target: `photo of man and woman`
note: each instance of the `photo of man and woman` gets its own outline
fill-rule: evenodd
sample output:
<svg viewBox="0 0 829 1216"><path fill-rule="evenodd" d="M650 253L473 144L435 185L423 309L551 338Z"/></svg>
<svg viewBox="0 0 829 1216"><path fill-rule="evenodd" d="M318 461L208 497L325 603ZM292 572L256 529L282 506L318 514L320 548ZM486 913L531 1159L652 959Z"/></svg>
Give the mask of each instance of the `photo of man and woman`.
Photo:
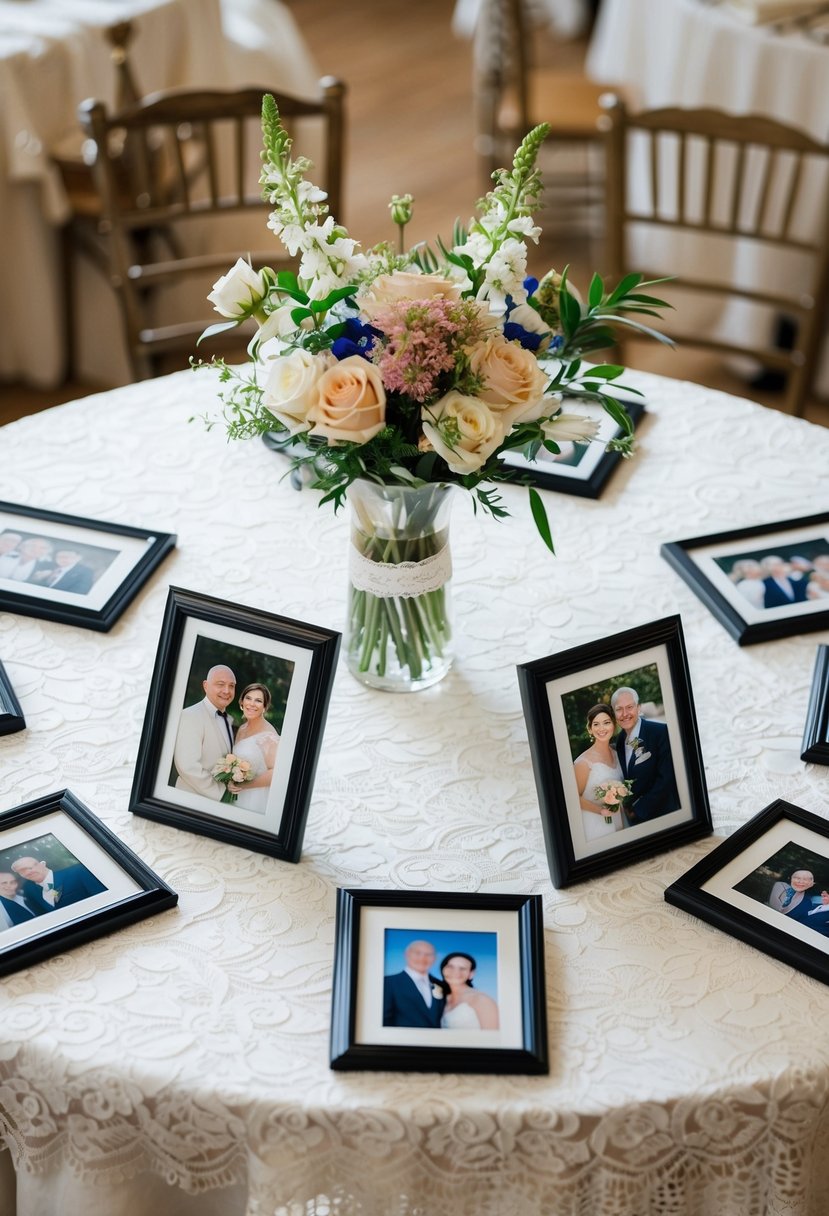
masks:
<svg viewBox="0 0 829 1216"><path fill-rule="evenodd" d="M657 664L652 663L602 679L561 696L585 840L589 842L659 818L680 808L669 730L665 717L664 699Z"/></svg>
<svg viewBox="0 0 829 1216"><path fill-rule="evenodd" d="M0 531L0 582L6 580L13 584L15 590L25 591L26 586L52 589L81 596L87 595L118 556L120 551L48 534L36 533L16 528L5 528Z"/></svg>
<svg viewBox="0 0 829 1216"><path fill-rule="evenodd" d="M800 923L824 938L829 938L829 858L817 854L791 840L738 883L734 884L733 889L773 909L791 923Z"/></svg>
<svg viewBox="0 0 829 1216"><path fill-rule="evenodd" d="M0 933L22 924L31 922L34 929L38 920L57 910L103 892L108 889L84 864L51 833L45 833L7 849L0 849Z"/></svg>
<svg viewBox="0 0 829 1216"><path fill-rule="evenodd" d="M385 928L384 940L383 1026L466 1031L499 1029L497 970L497 932Z"/></svg>
<svg viewBox="0 0 829 1216"><path fill-rule="evenodd" d="M713 560L728 578L742 598L755 609L783 608L818 601L825 601L829 608L829 542L823 538L801 540L743 552L725 557L718 557Z"/></svg>
<svg viewBox="0 0 829 1216"><path fill-rule="evenodd" d="M171 710L177 716L170 786L264 815L279 754L280 739L294 668L294 662L203 636L196 638L182 705Z"/></svg>

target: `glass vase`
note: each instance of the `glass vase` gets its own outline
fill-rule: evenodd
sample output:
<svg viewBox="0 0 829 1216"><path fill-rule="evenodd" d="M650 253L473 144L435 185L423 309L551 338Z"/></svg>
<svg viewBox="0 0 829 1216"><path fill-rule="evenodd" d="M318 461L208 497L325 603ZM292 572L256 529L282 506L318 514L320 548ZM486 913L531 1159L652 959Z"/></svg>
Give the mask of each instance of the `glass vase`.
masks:
<svg viewBox="0 0 829 1216"><path fill-rule="evenodd" d="M368 481L355 481L347 489L351 512L348 607L344 636L344 652L348 668L361 683L386 691L412 692L437 683L449 670L453 659L450 602L451 559L449 544L449 520L453 486L429 483L422 487L386 486Z"/></svg>

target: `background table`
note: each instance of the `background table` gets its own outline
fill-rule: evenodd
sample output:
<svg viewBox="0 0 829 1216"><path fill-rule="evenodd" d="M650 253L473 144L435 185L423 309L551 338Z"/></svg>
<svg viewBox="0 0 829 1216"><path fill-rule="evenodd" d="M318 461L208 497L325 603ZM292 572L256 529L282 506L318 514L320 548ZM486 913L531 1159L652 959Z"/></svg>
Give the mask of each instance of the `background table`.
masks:
<svg viewBox="0 0 829 1216"><path fill-rule="evenodd" d="M8 303L0 333L0 379L21 378L41 387L60 383L64 373L63 314L59 229L69 213L59 174L49 160L49 152L77 130L76 108L90 96L114 105L116 80L103 30L124 19L134 19L135 33L129 54L137 84L143 93L179 86L223 87L259 84L315 97L319 75L289 11L276 0L28 0L0 0L0 297ZM78 333L77 374L96 383L123 383L130 379L113 293L99 272L81 258L77 266Z"/></svg>
<svg viewBox="0 0 829 1216"><path fill-rule="evenodd" d="M602 0L590 43L585 69L593 80L622 88L633 110L669 106L718 108L736 113L760 114L800 128L819 141L829 141L829 47L808 38L801 32L775 34L769 26L749 26L730 13L728 6L695 0ZM802 269L754 242L740 248L739 274L744 285L764 288L784 274L788 285ZM642 265L647 265L647 242L658 241L669 246L659 259L677 275L688 271L698 278L707 261L697 242L684 242L681 236L643 229L641 251ZM747 325L758 325L756 309L734 308L721 318L708 302L685 296L682 303L690 324L709 325L738 337ZM827 200L825 180L814 185L799 205L803 235L810 240L826 228ZM818 392L829 395L829 340L825 340L817 380ZM723 249L712 241L709 271L715 276ZM637 191L636 174L632 175L631 190ZM769 321L768 337L773 338L773 322Z"/></svg>
<svg viewBox="0 0 829 1216"><path fill-rule="evenodd" d="M0 498L179 533L178 547L107 636L11 614L0 614L0 654L23 706L29 730L0 739L1 809L68 786L180 894L179 908L4 979L0 988L0 1122L20 1172L18 1215L259 1216L298 1212L387 1215L650 1216L822 1216L829 1204L829 1037L826 987L664 903L663 889L718 843L710 838L559 892L551 888L514 665L676 612L682 614L716 836L725 836L778 796L826 817L829 769L798 760L815 652L826 632L740 649L659 556L661 541L791 517L826 505L829 431L693 385L631 374L649 400L636 459L620 466L600 501L547 495L559 556L551 558L535 534L523 489L503 493L514 518L499 523L477 516L460 494L452 516L458 663L441 685L407 697L371 692L338 668L300 864L292 865L129 815L129 793L168 583L340 629L345 602L347 522L280 479L286 465L257 442L232 444L189 417L215 411L215 379L209 370L133 385L5 426ZM335 889L362 885L411 891L540 892L544 902L551 1069L548 1077L331 1073L328 1058ZM15 1214L13 1174L6 1159L0 1209Z"/></svg>

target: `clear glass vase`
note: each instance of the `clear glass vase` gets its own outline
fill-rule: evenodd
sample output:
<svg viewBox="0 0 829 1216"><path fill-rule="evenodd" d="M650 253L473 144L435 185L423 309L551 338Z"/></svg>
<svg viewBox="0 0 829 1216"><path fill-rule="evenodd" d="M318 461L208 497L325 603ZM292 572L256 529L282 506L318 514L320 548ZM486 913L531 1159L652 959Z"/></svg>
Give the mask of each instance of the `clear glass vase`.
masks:
<svg viewBox="0 0 829 1216"><path fill-rule="evenodd" d="M360 681L379 690L407 692L427 687L442 679L451 667L453 654L451 628L449 522L453 486L430 483L422 487L384 486L368 481L356 481L347 489L351 512L348 607L344 636L344 654L349 671Z"/></svg>

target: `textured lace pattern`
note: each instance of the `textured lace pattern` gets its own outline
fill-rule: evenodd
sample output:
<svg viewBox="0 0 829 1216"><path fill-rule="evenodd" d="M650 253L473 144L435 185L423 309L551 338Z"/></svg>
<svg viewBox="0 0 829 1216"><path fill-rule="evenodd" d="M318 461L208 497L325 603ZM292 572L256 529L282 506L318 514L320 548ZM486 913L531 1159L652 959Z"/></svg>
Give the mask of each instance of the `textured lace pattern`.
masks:
<svg viewBox="0 0 829 1216"><path fill-rule="evenodd" d="M382 695L337 672L300 865L295 866L129 815L129 793L168 583L341 629L346 598L349 521L318 509L316 493L289 489L281 460L258 443L232 445L188 418L216 410L213 373L183 373L32 416L3 429L2 498L96 518L178 531L178 548L108 635L0 613L0 653L24 708L29 730L0 739L1 808L68 786L181 894L179 908L6 978L0 986L0 1121L20 1166L41 1172L63 1166L94 1183L119 1183L146 1170L195 1194L237 1183L248 1195L247 1214L376 1216L820 1216L829 1208L829 1038L826 987L664 903L663 889L716 844L708 839L557 893L550 883L514 665L674 612L682 614L716 833L724 837L777 796L826 815L829 768L801 764L799 751L816 644L826 632L740 649L659 556L660 542L796 515L826 504L829 432L700 388L644 376L633 378L649 400L636 459L620 466L601 500L546 495L558 552L553 560L535 535L524 489L504 490L513 519L495 523L456 503L452 524L458 652L456 667L438 687L403 698ZM328 1064L334 896L338 885L543 894L551 1068L548 1078L330 1072Z"/></svg>
<svg viewBox="0 0 829 1216"><path fill-rule="evenodd" d="M408 561L397 563L378 562L367 558L352 544L349 550L349 579L356 590L368 592L377 597L384 598L400 597L410 598L436 591L446 584L452 577L452 565L450 547L446 545L436 553L420 561Z"/></svg>

